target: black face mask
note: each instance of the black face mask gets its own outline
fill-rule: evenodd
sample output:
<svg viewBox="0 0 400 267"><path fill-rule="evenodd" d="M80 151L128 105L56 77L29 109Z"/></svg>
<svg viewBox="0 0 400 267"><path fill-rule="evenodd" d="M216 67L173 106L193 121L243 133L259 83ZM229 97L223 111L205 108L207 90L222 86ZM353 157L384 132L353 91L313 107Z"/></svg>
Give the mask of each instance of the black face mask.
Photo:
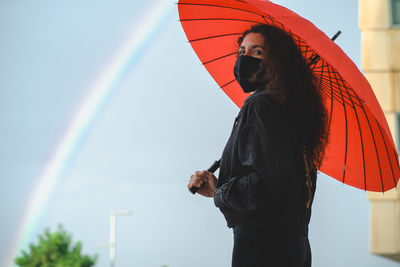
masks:
<svg viewBox="0 0 400 267"><path fill-rule="evenodd" d="M258 71L261 65L262 60L258 58L253 57L244 55L242 55L237 58L234 69L234 74L236 79L242 88L244 92L248 93L256 90L265 88L267 81L258 82L260 81L252 81L250 80L254 73Z"/></svg>

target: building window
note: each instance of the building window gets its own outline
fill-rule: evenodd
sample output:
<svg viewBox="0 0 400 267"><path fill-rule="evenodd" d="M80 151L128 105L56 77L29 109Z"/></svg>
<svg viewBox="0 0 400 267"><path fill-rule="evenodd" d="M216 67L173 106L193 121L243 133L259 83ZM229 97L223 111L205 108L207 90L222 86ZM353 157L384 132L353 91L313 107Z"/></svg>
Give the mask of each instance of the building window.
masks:
<svg viewBox="0 0 400 267"><path fill-rule="evenodd" d="M391 12L391 24L394 26L400 26L400 0L390 0L391 6L390 4Z"/></svg>

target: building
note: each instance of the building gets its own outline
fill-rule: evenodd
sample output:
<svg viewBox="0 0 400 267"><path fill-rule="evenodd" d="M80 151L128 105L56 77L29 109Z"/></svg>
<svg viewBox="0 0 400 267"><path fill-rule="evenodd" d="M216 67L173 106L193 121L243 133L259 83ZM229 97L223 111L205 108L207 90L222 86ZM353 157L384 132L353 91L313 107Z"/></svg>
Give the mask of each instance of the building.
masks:
<svg viewBox="0 0 400 267"><path fill-rule="evenodd" d="M362 68L366 77L370 83L387 118L396 146L399 152L400 102L400 0L359 0L359 23L361 31L362 59ZM369 193L370 207L370 248L372 253L384 256L400 262L400 191L395 189L388 192L383 193Z"/></svg>

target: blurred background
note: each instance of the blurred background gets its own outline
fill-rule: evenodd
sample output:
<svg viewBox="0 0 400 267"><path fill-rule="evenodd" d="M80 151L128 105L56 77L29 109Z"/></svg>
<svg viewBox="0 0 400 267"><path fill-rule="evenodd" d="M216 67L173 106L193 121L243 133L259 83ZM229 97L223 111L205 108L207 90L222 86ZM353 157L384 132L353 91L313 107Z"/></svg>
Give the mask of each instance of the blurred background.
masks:
<svg viewBox="0 0 400 267"><path fill-rule="evenodd" d="M109 241L110 213L114 210L131 210L130 216L116 216L116 266L230 267L233 240L232 234L219 210L215 208L212 199L190 194L186 187L189 177L194 171L208 168L214 160L219 158L229 134L238 109L219 88L202 65L187 41L178 19L176 1L96 0L77 1L39 0L35 1L1 0L0 5L0 135L0 266L14 266L12 260L48 227L54 229L61 223L73 236L73 240L82 240L84 253L99 255L96 266L109 266L109 249L99 244ZM345 266L386 267L399 266L397 262L371 254L369 244L369 205L367 194L320 174L310 227L310 239L313 256L313 266ZM358 27L358 0L281 0L276 2L307 18L330 37L340 30L343 34L335 41L360 68L361 62L361 34Z"/></svg>

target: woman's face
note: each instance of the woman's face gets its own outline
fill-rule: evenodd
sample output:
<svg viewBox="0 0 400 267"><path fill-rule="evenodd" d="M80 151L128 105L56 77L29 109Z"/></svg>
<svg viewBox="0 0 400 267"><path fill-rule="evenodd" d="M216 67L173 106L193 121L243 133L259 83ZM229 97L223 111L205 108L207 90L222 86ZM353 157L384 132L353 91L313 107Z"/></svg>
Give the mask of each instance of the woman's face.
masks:
<svg viewBox="0 0 400 267"><path fill-rule="evenodd" d="M245 37L242 42L239 49L239 56L244 55L262 59L266 58L265 57L264 42L264 38L262 34L258 33L250 33L245 36Z"/></svg>

